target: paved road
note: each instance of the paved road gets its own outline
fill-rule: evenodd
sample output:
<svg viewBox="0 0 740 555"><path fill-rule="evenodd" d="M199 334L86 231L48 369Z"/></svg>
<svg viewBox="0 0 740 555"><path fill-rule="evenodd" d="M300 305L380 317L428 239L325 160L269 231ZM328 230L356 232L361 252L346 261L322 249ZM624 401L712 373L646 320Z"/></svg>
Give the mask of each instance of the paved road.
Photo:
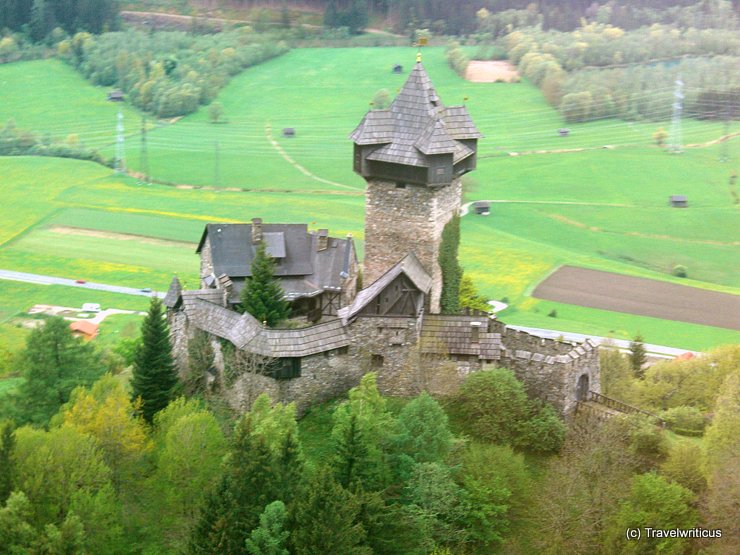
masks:
<svg viewBox="0 0 740 555"><path fill-rule="evenodd" d="M71 279L6 270L0 270L0 279L47 285L53 284L103 291L132 295L151 297L152 296L164 297L166 293L145 292L139 289L91 282L79 283Z"/></svg>
<svg viewBox="0 0 740 555"><path fill-rule="evenodd" d="M615 346L623 351L629 349L631 341L575 333L555 330L512 325L506 325L510 328L527 332L542 337L553 339L561 337L567 341L571 341L582 342L587 338L591 339L593 343L600 344L605 343ZM645 344L645 347L649 354L666 358L673 358L687 352L691 352L697 355L703 354L700 352L691 350L651 344Z"/></svg>

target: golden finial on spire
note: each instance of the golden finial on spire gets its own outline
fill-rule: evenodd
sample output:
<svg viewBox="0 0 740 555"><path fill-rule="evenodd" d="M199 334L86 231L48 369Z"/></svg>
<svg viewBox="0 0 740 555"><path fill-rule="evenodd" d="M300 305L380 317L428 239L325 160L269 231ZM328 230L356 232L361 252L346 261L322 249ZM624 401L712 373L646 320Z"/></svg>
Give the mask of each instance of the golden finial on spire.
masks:
<svg viewBox="0 0 740 555"><path fill-rule="evenodd" d="M417 63L421 63L422 59L421 49L417 53L416 57L416 61Z"/></svg>

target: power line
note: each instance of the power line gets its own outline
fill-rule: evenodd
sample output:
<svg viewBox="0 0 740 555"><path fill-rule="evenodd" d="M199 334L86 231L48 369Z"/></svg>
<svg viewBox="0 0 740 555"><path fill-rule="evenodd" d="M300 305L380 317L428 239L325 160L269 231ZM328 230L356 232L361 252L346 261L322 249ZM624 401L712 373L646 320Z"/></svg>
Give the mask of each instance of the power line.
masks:
<svg viewBox="0 0 740 555"><path fill-rule="evenodd" d="M669 152L674 153L682 153L681 119L682 115L684 94L683 93L683 82L680 76L675 81L674 101L672 107L672 122L669 137Z"/></svg>
<svg viewBox="0 0 740 555"><path fill-rule="evenodd" d="M116 139L116 146L115 169L116 173L121 174L126 172L125 164L124 141L125 141L123 119L123 115L120 110L117 117L118 121L116 131L117 132Z"/></svg>
<svg viewBox="0 0 740 555"><path fill-rule="evenodd" d="M148 184L149 182L149 169L148 156L147 133L147 124L146 117L142 117L141 138L140 165L140 171L143 175L140 182Z"/></svg>

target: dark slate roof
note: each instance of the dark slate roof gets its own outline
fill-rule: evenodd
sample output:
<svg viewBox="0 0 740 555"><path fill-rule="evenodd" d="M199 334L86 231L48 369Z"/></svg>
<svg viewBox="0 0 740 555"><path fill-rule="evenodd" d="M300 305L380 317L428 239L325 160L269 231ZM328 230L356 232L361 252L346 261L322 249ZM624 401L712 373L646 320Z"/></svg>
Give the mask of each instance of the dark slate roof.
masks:
<svg viewBox="0 0 740 555"><path fill-rule="evenodd" d="M347 346L349 345L349 338L340 320L336 319L318 325L297 329L272 329L264 327L254 317L247 313L241 314L207 300L209 290L183 291L183 308L191 324L197 328L227 340L237 347L259 355L271 357L303 357Z"/></svg>
<svg viewBox="0 0 740 555"><path fill-rule="evenodd" d="M482 138L464 106L446 108L442 104L422 64L418 62L401 90L388 109L369 111L350 137L357 145L381 145L366 159L386 162L425 167L429 166L426 156L441 154L453 154L455 163L472 154L475 150L457 141Z"/></svg>
<svg viewBox="0 0 740 555"><path fill-rule="evenodd" d="M436 315L424 315L421 331L421 352L445 355L473 355L486 360L495 360L500 358L502 348L501 341L501 334L488 332L488 316ZM479 330L479 342L472 342L473 328L476 323Z"/></svg>
<svg viewBox="0 0 740 555"><path fill-rule="evenodd" d="M401 260L384 274L369 286L358 292L352 304L339 310L338 314L345 323L356 315L376 297L400 274L404 273L421 292L428 294L432 284L432 279L426 271L413 253L410 253Z"/></svg>
<svg viewBox="0 0 740 555"><path fill-rule="evenodd" d="M177 277L173 277L172 281L166 294L163 300L163 304L168 307L171 308L175 307L177 303L181 296L182 289L182 285Z"/></svg>
<svg viewBox="0 0 740 555"><path fill-rule="evenodd" d="M281 278L281 285L288 299L316 295L326 290L339 290L356 255L351 237L343 239L328 237L326 249L318 251L318 233L308 231L306 224L262 224L262 236L269 254L275 258L276 266L275 275ZM251 266L256 250L252 242L252 224L207 224L196 252L200 253L209 240L215 276L228 275L234 284L231 300L237 300L245 278L251 276Z"/></svg>

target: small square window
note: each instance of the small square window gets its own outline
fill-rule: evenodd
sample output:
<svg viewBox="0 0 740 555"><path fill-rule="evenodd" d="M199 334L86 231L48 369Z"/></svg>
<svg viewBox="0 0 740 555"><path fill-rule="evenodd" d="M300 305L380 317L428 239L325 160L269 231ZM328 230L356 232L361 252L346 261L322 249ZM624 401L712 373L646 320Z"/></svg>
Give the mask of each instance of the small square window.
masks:
<svg viewBox="0 0 740 555"><path fill-rule="evenodd" d="M382 368L384 363L384 358L382 355L376 354L372 354L371 357L371 367L374 368Z"/></svg>

